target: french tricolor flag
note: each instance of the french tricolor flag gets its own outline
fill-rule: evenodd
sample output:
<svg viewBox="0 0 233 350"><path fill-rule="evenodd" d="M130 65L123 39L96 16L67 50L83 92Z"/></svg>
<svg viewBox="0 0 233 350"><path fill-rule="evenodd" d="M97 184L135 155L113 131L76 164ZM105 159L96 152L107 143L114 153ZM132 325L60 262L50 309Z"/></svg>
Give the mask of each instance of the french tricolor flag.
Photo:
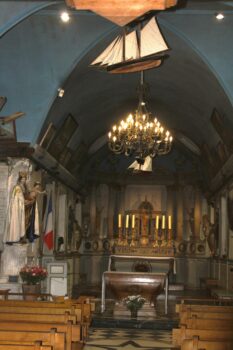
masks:
<svg viewBox="0 0 233 350"><path fill-rule="evenodd" d="M50 197L48 207L46 222L44 236L44 242L48 248L49 250L53 249L54 243L53 245L54 240L53 227L53 222L52 205L52 195L50 195Z"/></svg>

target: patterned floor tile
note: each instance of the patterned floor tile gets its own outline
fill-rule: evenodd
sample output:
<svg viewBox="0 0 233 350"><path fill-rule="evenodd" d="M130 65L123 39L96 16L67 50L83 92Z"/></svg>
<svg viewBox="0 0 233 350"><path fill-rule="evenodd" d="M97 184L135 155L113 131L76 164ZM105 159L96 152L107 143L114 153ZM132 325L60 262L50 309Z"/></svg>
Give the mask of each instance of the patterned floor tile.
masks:
<svg viewBox="0 0 233 350"><path fill-rule="evenodd" d="M120 349L127 350L168 350L175 349L172 345L171 331L142 330L138 329L131 329L95 328L91 328L89 333L89 337L85 346L84 350L116 350Z"/></svg>

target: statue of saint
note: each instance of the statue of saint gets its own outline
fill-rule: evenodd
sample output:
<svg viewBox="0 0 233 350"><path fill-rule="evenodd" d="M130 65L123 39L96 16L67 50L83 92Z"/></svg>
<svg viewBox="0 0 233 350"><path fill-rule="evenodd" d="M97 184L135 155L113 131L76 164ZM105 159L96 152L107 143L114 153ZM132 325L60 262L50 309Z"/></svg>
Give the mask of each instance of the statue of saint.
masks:
<svg viewBox="0 0 233 350"><path fill-rule="evenodd" d="M38 209L36 199L37 195L46 193L40 190L41 186L39 182L35 183L32 191L29 191L26 183L27 179L27 172L19 172L19 174L17 182L13 189L9 203L8 211L7 216L5 228L5 232L3 241L8 244L19 243L27 243L26 238L31 242L33 242L35 238L39 238L39 220Z"/></svg>
<svg viewBox="0 0 233 350"><path fill-rule="evenodd" d="M207 241L212 255L214 255L216 254L217 246L217 240L216 233L218 228L217 225L211 223L208 215L204 214L202 218L202 227L203 233Z"/></svg>
<svg viewBox="0 0 233 350"><path fill-rule="evenodd" d="M17 243L25 236L25 195L27 191L26 180L28 175L24 172L20 172L18 178L17 182L13 189L9 203L8 211L6 220L4 237L3 241L10 244Z"/></svg>
<svg viewBox="0 0 233 350"><path fill-rule="evenodd" d="M39 219L37 199L38 194L43 194L47 193L45 191L41 191L41 183L39 182L35 182L33 188L30 192L26 193L25 194L25 230L26 238L27 238L29 242L33 242L34 240L35 239L39 237Z"/></svg>

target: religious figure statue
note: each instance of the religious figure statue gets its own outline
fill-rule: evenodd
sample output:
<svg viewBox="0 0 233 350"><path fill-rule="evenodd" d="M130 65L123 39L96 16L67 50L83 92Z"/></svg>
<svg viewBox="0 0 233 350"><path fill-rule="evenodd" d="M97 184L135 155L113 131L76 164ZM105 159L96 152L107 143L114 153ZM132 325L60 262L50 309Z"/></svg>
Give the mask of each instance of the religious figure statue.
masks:
<svg viewBox="0 0 233 350"><path fill-rule="evenodd" d="M27 172L19 172L19 174L17 182L13 189L9 203L8 211L7 216L5 228L5 232L3 241L8 244L19 243L26 243L26 237L29 242L33 242L35 238L39 238L39 221L38 208L36 199L38 194L45 194L41 190L41 184L38 182L35 183L33 189L29 191L26 183L27 179Z"/></svg>
<svg viewBox="0 0 233 350"><path fill-rule="evenodd" d="M25 172L20 172L18 178L17 182L13 189L9 203L8 211L6 220L4 237L3 242L11 244L16 243L20 241L25 235L25 204L24 200L25 200L24 194L25 194L27 189L26 182L27 176Z"/></svg>
<svg viewBox="0 0 233 350"><path fill-rule="evenodd" d="M45 191L41 191L41 183L39 182L35 182L33 188L30 192L26 192L24 198L25 196L25 228L26 238L27 238L29 242L33 242L34 240L35 239L39 237L39 217L37 199L38 194L43 194L47 193Z"/></svg>
<svg viewBox="0 0 233 350"><path fill-rule="evenodd" d="M217 244L216 233L216 225L211 223L209 219L209 216L205 214L202 219L202 229L205 237L207 241L212 255L215 255L216 253Z"/></svg>
<svg viewBox="0 0 233 350"><path fill-rule="evenodd" d="M68 225L68 249L77 251L79 248L81 244L82 236L82 230L78 222L78 221L75 217L74 209L71 207L73 206L69 206Z"/></svg>
<svg viewBox="0 0 233 350"><path fill-rule="evenodd" d="M194 237L194 231L195 233L194 226L194 208L191 208L189 212L187 209L188 219L190 231L190 239L193 239Z"/></svg>

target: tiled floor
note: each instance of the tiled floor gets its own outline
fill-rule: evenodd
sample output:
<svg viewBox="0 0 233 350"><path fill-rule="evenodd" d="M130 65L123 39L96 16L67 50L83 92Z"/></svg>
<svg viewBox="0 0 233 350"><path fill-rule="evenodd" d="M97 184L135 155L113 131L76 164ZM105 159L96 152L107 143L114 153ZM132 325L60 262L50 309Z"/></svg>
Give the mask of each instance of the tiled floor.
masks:
<svg viewBox="0 0 233 350"><path fill-rule="evenodd" d="M165 350L175 349L172 345L171 335L171 331L157 330L128 329L104 328L91 328L89 332L89 337L83 350L115 350L123 348L125 350L138 350L136 349L145 350L143 349L152 350Z"/></svg>

